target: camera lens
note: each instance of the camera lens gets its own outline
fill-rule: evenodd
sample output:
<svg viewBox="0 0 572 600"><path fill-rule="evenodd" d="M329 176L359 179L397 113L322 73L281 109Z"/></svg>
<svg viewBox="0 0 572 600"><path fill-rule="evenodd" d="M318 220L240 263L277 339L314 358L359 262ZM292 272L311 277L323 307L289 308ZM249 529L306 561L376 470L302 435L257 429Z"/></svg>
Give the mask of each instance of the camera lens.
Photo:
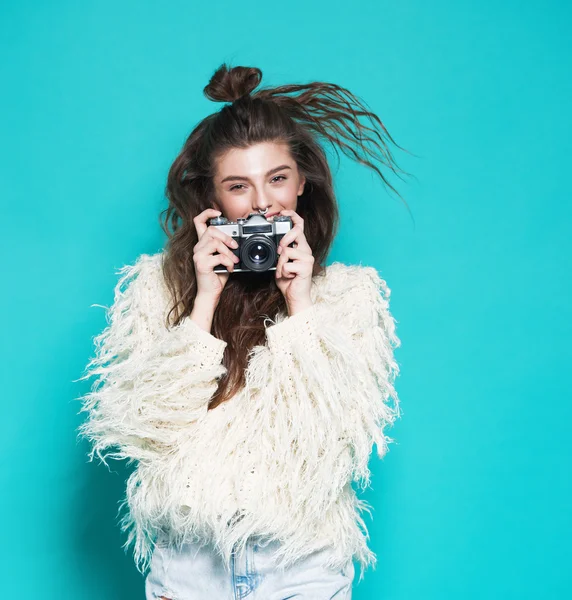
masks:
<svg viewBox="0 0 572 600"><path fill-rule="evenodd" d="M249 237L244 241L241 253L241 259L246 269L253 271L263 272L275 266L277 260L276 245L272 240L265 236L256 234Z"/></svg>
<svg viewBox="0 0 572 600"><path fill-rule="evenodd" d="M268 250L267 246L259 243L255 243L249 248L248 255L249 259L253 262L258 264L262 263L268 259Z"/></svg>

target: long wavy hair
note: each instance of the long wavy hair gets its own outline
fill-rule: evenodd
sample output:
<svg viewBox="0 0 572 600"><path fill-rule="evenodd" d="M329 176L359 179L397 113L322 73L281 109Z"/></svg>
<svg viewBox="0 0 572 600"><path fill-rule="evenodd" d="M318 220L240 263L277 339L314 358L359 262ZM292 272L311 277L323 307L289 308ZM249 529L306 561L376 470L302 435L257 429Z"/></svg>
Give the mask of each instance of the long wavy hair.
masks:
<svg viewBox="0 0 572 600"><path fill-rule="evenodd" d="M314 275L320 274L338 229L339 213L333 187L332 177L322 142L330 141L338 154L338 147L347 155L376 171L384 183L405 202L375 163L388 167L400 178L400 173L410 175L398 167L390 152L387 140L402 150L393 140L379 118L348 90L332 83L318 82L258 88L263 74L259 68L237 66L232 68L223 63L215 72L203 92L211 101L228 103L218 111L204 118L193 130L170 168L165 192L169 203L160 215L161 227L168 237L163 254L163 276L174 301L167 315L167 328L176 325L192 312L197 289L192 252L199 239L192 219L206 209L212 208L215 197L214 178L216 160L231 148L246 148L261 142L285 143L306 181L303 193L299 196L296 211L304 220L304 231L314 257ZM245 384L245 372L251 348L265 343L264 317L287 311L285 299L276 285L274 270L264 273L232 273L225 286L214 314L211 334L228 342L222 359L228 373L219 380L218 389L209 401L209 410L232 398ZM359 121L364 117L369 118L369 124Z"/></svg>

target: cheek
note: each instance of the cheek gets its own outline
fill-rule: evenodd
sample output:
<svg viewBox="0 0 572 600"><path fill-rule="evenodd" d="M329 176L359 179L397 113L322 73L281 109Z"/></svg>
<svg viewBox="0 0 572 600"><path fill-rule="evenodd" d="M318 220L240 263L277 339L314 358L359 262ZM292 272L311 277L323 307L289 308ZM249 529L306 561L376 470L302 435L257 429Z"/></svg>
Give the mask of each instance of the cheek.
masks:
<svg viewBox="0 0 572 600"><path fill-rule="evenodd" d="M246 195L236 196L229 195L222 198L223 214L232 220L236 220L237 217L240 217L250 210L251 206L251 201Z"/></svg>
<svg viewBox="0 0 572 600"><path fill-rule="evenodd" d="M288 185L284 185L274 190L273 196L276 201L284 206L288 206L295 205L298 198L297 193L298 189L296 184L292 181L288 181Z"/></svg>

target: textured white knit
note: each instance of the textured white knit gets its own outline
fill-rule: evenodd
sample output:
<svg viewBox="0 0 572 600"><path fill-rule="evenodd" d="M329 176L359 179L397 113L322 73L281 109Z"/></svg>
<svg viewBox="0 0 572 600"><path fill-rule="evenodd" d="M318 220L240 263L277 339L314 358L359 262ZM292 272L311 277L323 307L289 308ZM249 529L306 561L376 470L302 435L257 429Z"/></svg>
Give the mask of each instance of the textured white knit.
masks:
<svg viewBox="0 0 572 600"><path fill-rule="evenodd" d="M337 553L327 567L339 568L354 558L364 567L375 566L377 559L367 544L368 532L360 513L371 508L351 487L354 480L364 489L370 482L369 460L374 443L381 458L394 440L383 432L400 416L399 400L393 383L400 370L392 352L400 345L389 309L390 288L373 267L333 262L324 273L313 278L311 294L314 305L290 317L282 313L264 319L267 344L253 347L249 356L245 388L231 400L208 412L207 403L217 389L217 379L227 371L221 363L226 344L186 318L178 327L169 331L163 323L171 302L161 271L162 253L141 255L134 264L120 268L113 305L106 309L107 327L94 339L96 351L80 379L96 376L90 391L79 398L88 417L78 431L90 441L89 459L127 459L137 465L127 484L122 530L129 533L124 548L134 543L135 563L142 573L148 568L158 531L170 532L172 544L201 540L212 540L229 566L233 547L241 548L250 534L263 534L282 541L277 558L282 568L326 545L333 545Z"/></svg>

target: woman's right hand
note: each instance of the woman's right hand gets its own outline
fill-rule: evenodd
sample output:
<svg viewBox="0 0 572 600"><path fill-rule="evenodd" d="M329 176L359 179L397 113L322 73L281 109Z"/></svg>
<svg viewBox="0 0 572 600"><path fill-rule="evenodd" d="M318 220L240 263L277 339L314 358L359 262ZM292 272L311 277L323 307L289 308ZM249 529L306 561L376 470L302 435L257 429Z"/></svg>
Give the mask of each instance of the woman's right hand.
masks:
<svg viewBox="0 0 572 600"><path fill-rule="evenodd" d="M197 296L219 298L234 267L239 260L230 249L231 247L236 249L238 245L234 239L214 226L207 226L207 220L220 215L220 211L208 208L196 216L193 220L199 239L193 250L193 258L197 282ZM221 264L225 265L229 271L218 273L213 268Z"/></svg>

